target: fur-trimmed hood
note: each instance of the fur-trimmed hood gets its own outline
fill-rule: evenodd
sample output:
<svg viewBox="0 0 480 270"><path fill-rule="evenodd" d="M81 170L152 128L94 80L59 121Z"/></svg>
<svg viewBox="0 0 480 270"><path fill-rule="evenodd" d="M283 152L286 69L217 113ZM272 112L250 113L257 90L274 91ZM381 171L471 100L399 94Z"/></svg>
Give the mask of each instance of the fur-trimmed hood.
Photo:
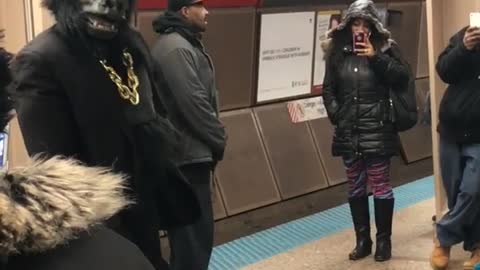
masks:
<svg viewBox="0 0 480 270"><path fill-rule="evenodd" d="M389 39L391 37L391 33L385 28L381 21L380 16L372 0L357 0L351 4L346 12L342 21L337 27L331 30L328 34L330 38L334 32L344 30L350 23L353 19L358 18L362 18L372 23L373 26L375 27L379 34L383 36L385 40Z"/></svg>
<svg viewBox="0 0 480 270"><path fill-rule="evenodd" d="M54 157L49 159L43 159L34 158L25 166L12 169L8 172L0 173L0 255L11 255L17 253L37 253L52 249L73 239L79 234L109 218L128 205L130 201L124 196L124 176L112 173L108 168L87 167L72 159Z"/></svg>

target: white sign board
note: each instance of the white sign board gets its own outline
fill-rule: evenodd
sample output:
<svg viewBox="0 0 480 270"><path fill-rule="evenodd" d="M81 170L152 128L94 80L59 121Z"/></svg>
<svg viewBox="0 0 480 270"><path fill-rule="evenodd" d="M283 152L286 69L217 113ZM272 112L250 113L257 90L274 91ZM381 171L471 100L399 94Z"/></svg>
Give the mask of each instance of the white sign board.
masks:
<svg viewBox="0 0 480 270"><path fill-rule="evenodd" d="M316 97L312 98L305 99L292 101L287 103L287 107L292 121L294 123L298 123L328 117L324 103L322 97Z"/></svg>
<svg viewBox="0 0 480 270"><path fill-rule="evenodd" d="M313 83L313 93L320 93L322 89L322 86L325 74L325 61L324 59L325 55L324 50L322 47L327 39L327 32L333 28L336 28L341 21L341 11L321 11L317 13L316 41L315 56L314 76Z"/></svg>
<svg viewBox="0 0 480 270"><path fill-rule="evenodd" d="M315 12L297 12L297 13L263 14L262 17L260 43L259 63L257 93L257 101L259 102L296 96L310 93L312 76Z"/></svg>

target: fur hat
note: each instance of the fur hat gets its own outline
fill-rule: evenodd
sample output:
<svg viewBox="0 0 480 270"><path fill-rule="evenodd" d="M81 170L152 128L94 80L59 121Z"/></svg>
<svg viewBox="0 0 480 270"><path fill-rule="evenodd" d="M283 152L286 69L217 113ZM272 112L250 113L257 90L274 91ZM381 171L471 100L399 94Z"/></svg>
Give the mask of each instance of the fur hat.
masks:
<svg viewBox="0 0 480 270"><path fill-rule="evenodd" d="M41 252L52 249L75 238L78 233L83 232L109 218L131 203L124 195L124 176L111 173L110 169L94 167L87 167L72 159L54 157L47 160L33 159L24 167L19 167L0 174L0 255L7 255L23 252Z"/></svg>
<svg viewBox="0 0 480 270"><path fill-rule="evenodd" d="M391 33L385 28L381 21L380 15L374 4L372 0L357 0L351 4L346 12L344 17L342 21L336 28L331 30L328 34L330 38L334 32L344 30L350 23L353 19L360 18L364 19L372 23L380 35L381 35L387 40L391 37Z"/></svg>

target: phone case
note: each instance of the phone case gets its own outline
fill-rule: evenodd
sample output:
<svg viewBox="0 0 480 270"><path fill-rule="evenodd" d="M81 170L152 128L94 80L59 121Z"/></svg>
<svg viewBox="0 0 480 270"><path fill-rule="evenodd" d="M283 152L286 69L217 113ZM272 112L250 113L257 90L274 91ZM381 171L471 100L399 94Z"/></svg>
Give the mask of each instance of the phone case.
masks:
<svg viewBox="0 0 480 270"><path fill-rule="evenodd" d="M359 32L361 33L354 33L353 36L353 45L354 49L360 49L364 47L357 45L357 43L365 43L365 39L366 37L365 33Z"/></svg>
<svg viewBox="0 0 480 270"><path fill-rule="evenodd" d="M471 13L470 14L470 26L473 27L480 27L480 13L478 12L473 12Z"/></svg>

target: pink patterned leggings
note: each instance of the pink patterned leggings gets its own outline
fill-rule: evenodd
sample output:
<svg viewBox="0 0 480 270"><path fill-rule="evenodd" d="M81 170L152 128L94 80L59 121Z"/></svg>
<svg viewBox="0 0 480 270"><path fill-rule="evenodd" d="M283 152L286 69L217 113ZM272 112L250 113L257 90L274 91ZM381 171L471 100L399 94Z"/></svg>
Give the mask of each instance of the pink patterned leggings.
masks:
<svg viewBox="0 0 480 270"><path fill-rule="evenodd" d="M374 198L381 199L393 199L393 191L390 182L390 166L391 162L389 157L378 157L376 158L364 158L344 159L349 186L349 198L351 198L367 196L367 184L370 183Z"/></svg>

